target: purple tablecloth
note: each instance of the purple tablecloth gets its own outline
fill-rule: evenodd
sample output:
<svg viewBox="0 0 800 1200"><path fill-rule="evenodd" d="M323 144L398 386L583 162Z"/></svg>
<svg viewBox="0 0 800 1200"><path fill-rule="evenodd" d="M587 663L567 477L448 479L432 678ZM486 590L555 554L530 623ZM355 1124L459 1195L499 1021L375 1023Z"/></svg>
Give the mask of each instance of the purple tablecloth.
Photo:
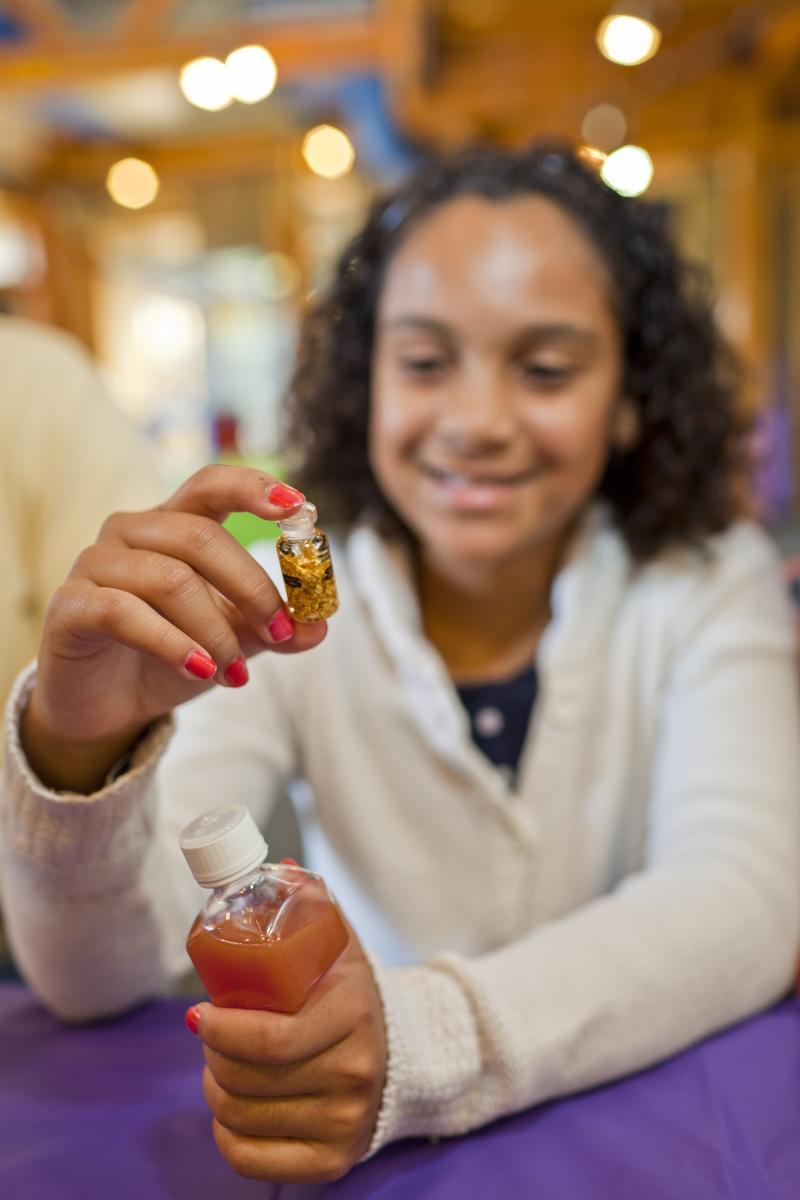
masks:
<svg viewBox="0 0 800 1200"><path fill-rule="evenodd" d="M200 1090L201 1046L182 1026L184 1004L173 1000L155 1003L120 1021L84 1029L61 1028L20 986L0 986L0 1198L7 1200L295 1200L527 1200L800 1200L800 1001L792 1000L659 1066L623 1081L498 1122L471 1136L434 1145L417 1141L396 1144L334 1185L324 1187L263 1185L236 1177L216 1152Z"/></svg>

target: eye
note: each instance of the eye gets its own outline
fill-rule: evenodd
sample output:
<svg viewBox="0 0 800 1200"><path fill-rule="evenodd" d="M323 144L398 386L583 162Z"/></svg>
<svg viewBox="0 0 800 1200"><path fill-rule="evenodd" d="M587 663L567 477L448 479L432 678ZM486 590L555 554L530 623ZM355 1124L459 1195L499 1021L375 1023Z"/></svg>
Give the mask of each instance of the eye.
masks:
<svg viewBox="0 0 800 1200"><path fill-rule="evenodd" d="M574 372L571 367L532 362L523 362L520 367L521 372L525 380L542 388L555 388L565 383L573 376Z"/></svg>
<svg viewBox="0 0 800 1200"><path fill-rule="evenodd" d="M420 377L431 377L443 370L446 366L446 360L443 356L425 355L404 357L399 361L403 371L409 374Z"/></svg>

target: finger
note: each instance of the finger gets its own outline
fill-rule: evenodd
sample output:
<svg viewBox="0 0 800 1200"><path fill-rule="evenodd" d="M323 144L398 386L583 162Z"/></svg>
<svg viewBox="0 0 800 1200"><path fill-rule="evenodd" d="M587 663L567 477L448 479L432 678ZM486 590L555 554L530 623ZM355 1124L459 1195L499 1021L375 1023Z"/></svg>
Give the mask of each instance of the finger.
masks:
<svg viewBox="0 0 800 1200"><path fill-rule="evenodd" d="M291 1064L266 1067L249 1061L231 1058L204 1045L204 1054L207 1067L220 1087L230 1093L245 1096L265 1098L299 1096L320 1092L334 1087L342 1066L341 1048L347 1044L347 1039L343 1039L320 1054Z"/></svg>
<svg viewBox="0 0 800 1200"><path fill-rule="evenodd" d="M83 635L89 644L98 637L110 639L152 658L180 672L185 678L194 682L210 680L219 669L205 646L196 642L132 593L112 588L99 587L89 582L66 583L57 593L58 604L52 607L55 614L53 632L55 637L64 629L71 638Z"/></svg>
<svg viewBox="0 0 800 1200"><path fill-rule="evenodd" d="M169 500L159 507L164 511L182 511L208 517L221 523L233 512L249 512L268 520L278 520L295 511L304 500L303 494L262 471L251 468L212 464L201 469L188 479Z"/></svg>
<svg viewBox="0 0 800 1200"><path fill-rule="evenodd" d="M286 641L267 643L253 629L234 605L217 592L214 599L234 630L246 657L262 653L268 648L270 652L282 654L292 654L312 649L325 639L327 632L327 622L305 623L298 623L293 626L292 636Z"/></svg>
<svg viewBox="0 0 800 1200"><path fill-rule="evenodd" d="M183 512L164 512L153 510L140 514L118 514L105 524L101 542L121 542L128 547L152 552L187 565L230 601L240 611L259 637L267 643L279 643L292 637L294 623L286 611L281 596L269 575L231 534L209 517Z"/></svg>
<svg viewBox="0 0 800 1200"><path fill-rule="evenodd" d="M350 1032L349 1015L344 1007L340 1012L335 1004L315 1009L306 1006L297 1013L290 1014L258 1010L249 1010L217 1007L207 1003L198 1005L200 1013L199 1035L206 1045L227 1057L264 1066L278 1066L301 1062L320 1054L332 1047Z"/></svg>
<svg viewBox="0 0 800 1200"><path fill-rule="evenodd" d="M207 1066L203 1074L203 1090L206 1102L214 1117L230 1131L249 1136L273 1138L292 1137L322 1139L336 1137L336 1105L329 1098L318 1095L281 1096L272 1098L242 1096L231 1093L220 1087ZM349 1113L349 1108L346 1103L342 1105L342 1114ZM344 1118L340 1135L345 1136Z"/></svg>
<svg viewBox="0 0 800 1200"><path fill-rule="evenodd" d="M269 1139L249 1137L231 1132L214 1119L212 1123L213 1134L220 1153L238 1174L264 1182L289 1183L318 1183L334 1181L346 1173L352 1164L351 1160L335 1147L315 1142L296 1139Z"/></svg>
<svg viewBox="0 0 800 1200"><path fill-rule="evenodd" d="M213 660L223 668L217 681L240 687L247 679L241 648L236 635L204 580L185 562L159 554L101 542L91 547L80 556L76 564L75 575L89 579L99 586L128 592L142 599L175 627L182 630L194 643L198 642L207 648Z"/></svg>

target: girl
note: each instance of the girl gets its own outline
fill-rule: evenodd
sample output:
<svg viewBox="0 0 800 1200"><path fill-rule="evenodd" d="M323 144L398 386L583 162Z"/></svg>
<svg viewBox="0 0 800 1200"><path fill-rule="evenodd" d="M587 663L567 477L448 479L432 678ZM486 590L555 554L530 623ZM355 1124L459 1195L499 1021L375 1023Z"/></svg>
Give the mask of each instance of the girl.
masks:
<svg viewBox="0 0 800 1200"><path fill-rule="evenodd" d="M520 153L480 150L431 166L374 211L342 258L329 293L308 319L291 401L291 445L301 453L297 481L344 531L335 556L342 606L330 627L293 625L269 576L220 526L232 509L275 520L296 510L301 494L250 469L206 467L158 509L111 516L52 601L37 667L20 677L9 709L4 881L8 921L21 967L43 1000L67 1020L114 1014L156 991L187 966L183 941L201 897L178 853L177 830L219 801L245 800L262 826L282 788L302 779L311 795L308 847L326 846L328 878L342 862L360 897L348 903L359 936L297 1016L194 1007L187 1018L205 1046L204 1085L220 1150L238 1171L267 1180L332 1179L393 1138L462 1133L511 1111L635 1071L776 1000L790 985L800 929L798 718L791 624L773 553L761 532L736 518L734 485L744 454L732 371L706 299L681 266L656 208L615 195L568 153L545 145Z"/></svg>

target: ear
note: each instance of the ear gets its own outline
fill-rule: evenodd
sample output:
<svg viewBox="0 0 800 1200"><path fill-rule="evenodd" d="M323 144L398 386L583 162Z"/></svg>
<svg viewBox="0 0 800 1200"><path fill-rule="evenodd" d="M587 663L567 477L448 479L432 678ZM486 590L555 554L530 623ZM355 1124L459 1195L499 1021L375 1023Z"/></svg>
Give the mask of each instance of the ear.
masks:
<svg viewBox="0 0 800 1200"><path fill-rule="evenodd" d="M639 416L634 401L627 397L622 397L618 403L612 420L611 437L611 443L614 449L621 451L626 451L632 449L638 439L640 428Z"/></svg>

